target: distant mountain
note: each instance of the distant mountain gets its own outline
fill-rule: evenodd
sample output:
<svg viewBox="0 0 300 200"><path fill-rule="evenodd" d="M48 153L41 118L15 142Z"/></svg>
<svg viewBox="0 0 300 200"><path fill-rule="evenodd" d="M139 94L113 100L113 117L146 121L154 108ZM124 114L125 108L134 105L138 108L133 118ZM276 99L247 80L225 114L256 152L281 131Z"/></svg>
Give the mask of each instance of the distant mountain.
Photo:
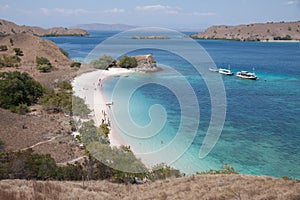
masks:
<svg viewBox="0 0 300 200"><path fill-rule="evenodd" d="M223 39L227 40L248 41L269 41L286 40L284 41L295 40L300 41L300 21L296 22L278 22L258 23L245 25L231 26L222 25L218 26L212 26L207 29L203 32L191 35L192 38L207 39Z"/></svg>
<svg viewBox="0 0 300 200"><path fill-rule="evenodd" d="M130 29L137 28L137 26L128 25L124 24L107 24L97 23L93 23L91 24L80 24L75 26L69 27L72 28L77 28L87 30L103 30L120 31L128 30Z"/></svg>
<svg viewBox="0 0 300 200"><path fill-rule="evenodd" d="M86 31L81 29L71 29L60 27L45 29L39 27L33 26L20 26L12 22L0 19L0 36L11 35L20 33L24 33L33 35L38 36L85 36L90 34Z"/></svg>

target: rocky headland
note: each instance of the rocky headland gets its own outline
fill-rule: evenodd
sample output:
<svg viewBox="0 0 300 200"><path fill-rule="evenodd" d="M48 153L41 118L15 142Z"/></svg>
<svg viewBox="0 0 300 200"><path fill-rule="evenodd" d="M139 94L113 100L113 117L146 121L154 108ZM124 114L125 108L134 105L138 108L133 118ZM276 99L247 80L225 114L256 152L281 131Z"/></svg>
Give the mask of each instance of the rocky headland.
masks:
<svg viewBox="0 0 300 200"><path fill-rule="evenodd" d="M134 56L134 57L137 61L137 67L132 69L136 70L134 71L148 72L152 72L159 71L159 68L157 66L156 61L152 54L147 54L149 55L142 55Z"/></svg>
<svg viewBox="0 0 300 200"><path fill-rule="evenodd" d="M10 35L15 34L21 33L25 33L37 36L86 36L90 34L86 31L82 29L70 29L61 27L57 27L48 29L44 29L39 27L33 26L24 26L26 25L21 26L16 24L12 22L1 19L0 20L0 36Z"/></svg>
<svg viewBox="0 0 300 200"><path fill-rule="evenodd" d="M192 38L199 39L212 39L244 41L300 41L300 21L296 22L278 22L258 23L245 25L231 26L222 25L216 26L212 26L207 29L203 32L191 35Z"/></svg>

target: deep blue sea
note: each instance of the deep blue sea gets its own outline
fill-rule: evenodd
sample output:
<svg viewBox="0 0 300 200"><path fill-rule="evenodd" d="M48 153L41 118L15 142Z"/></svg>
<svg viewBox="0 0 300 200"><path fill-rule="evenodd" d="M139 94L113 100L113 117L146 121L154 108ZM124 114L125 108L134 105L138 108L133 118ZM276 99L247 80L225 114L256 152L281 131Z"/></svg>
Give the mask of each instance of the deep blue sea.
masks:
<svg viewBox="0 0 300 200"><path fill-rule="evenodd" d="M218 169L227 162L240 173L256 175L268 175L278 177L287 176L293 178L300 179L300 43L276 43L242 42L215 40L196 40L206 51L218 67L226 67L230 66L233 71L246 70L251 71L254 67L259 79L255 81L238 79L234 76L222 76L218 74L223 82L226 94L226 114L225 123L218 141L210 153L205 158L199 159L199 152L211 120L212 104L209 91L204 80L187 60L173 53L160 49L139 49L127 53L131 55L145 54L152 53L158 64L164 70L154 73L127 75L119 89L123 91L126 96L127 87L138 84L142 80L150 83L138 88L128 99L129 106L125 108L130 112L131 121L140 126L146 126L152 123L161 123L156 121L150 121L155 118L160 119L160 112L152 112L153 116L149 115L149 110L162 107L166 115L166 120L161 129L157 130L155 125L148 127L149 133L138 132L139 129L133 129L131 134L137 137L125 136L124 140L130 143L133 150L143 158L143 154L166 148L175 141L172 150L157 156L157 162L162 162L178 150L178 158L169 163L173 166L188 174L213 169ZM67 51L72 59L83 61L98 44L117 33L109 31L90 31L91 35L87 37L47 37L60 47ZM106 81L103 87L106 97L117 103L122 96L113 94L114 88L118 82L120 77L115 77ZM187 94L179 98L170 88L185 89L183 78L187 80L190 87L195 93L198 105L184 102L191 102L192 97ZM200 121L194 120L199 116L186 114L182 110L191 110L199 107L200 114ZM176 134L181 127L180 120L188 121L183 126L183 135L179 140L175 140ZM192 142L184 152L179 146L186 140L192 140ZM115 106L120 117L127 117L122 111L125 107ZM166 87L155 83L165 82L170 86ZM198 127L194 136L190 127ZM151 130L155 130L157 134L151 136ZM139 134L144 136L137 139ZM180 74L175 74L174 70Z"/></svg>

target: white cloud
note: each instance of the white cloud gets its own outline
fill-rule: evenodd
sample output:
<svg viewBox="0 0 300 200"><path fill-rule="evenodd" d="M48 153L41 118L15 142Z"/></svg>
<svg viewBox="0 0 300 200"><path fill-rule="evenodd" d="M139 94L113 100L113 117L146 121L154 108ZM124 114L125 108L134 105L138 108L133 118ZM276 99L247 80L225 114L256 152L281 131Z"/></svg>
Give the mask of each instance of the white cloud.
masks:
<svg viewBox="0 0 300 200"><path fill-rule="evenodd" d="M90 13L91 14L111 13L120 13L125 12L125 9L119 8L115 8L107 10L101 11L93 11L81 9L75 9L57 8L50 9L48 8L40 8L40 11L45 15L58 15L56 14L65 15L77 15Z"/></svg>
<svg viewBox="0 0 300 200"><path fill-rule="evenodd" d="M57 8L52 9L44 8L40 8L40 10L41 10L43 14L48 15L56 14L71 15L83 14L88 12L87 10L81 9L73 9Z"/></svg>
<svg viewBox="0 0 300 200"><path fill-rule="evenodd" d="M106 13L120 13L125 12L125 9L119 8L114 8L109 10L103 11Z"/></svg>
<svg viewBox="0 0 300 200"><path fill-rule="evenodd" d="M287 2L286 3L286 4L291 5L295 5L300 4L300 0L292 0Z"/></svg>
<svg viewBox="0 0 300 200"><path fill-rule="evenodd" d="M158 5L152 5L138 6L137 5L136 10L143 11L161 11L168 14L178 14L178 11L181 10L179 7L175 7L164 5L156 4Z"/></svg>
<svg viewBox="0 0 300 200"><path fill-rule="evenodd" d="M192 12L194 13L190 13L189 15L198 16L207 17L216 16L216 13L210 12L198 13L200 12Z"/></svg>

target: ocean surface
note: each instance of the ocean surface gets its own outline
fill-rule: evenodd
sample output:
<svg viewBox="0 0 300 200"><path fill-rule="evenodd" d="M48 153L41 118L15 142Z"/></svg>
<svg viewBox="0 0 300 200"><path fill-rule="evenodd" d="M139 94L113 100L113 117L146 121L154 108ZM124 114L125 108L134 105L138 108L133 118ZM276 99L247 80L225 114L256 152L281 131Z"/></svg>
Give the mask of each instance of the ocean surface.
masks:
<svg viewBox="0 0 300 200"><path fill-rule="evenodd" d="M300 43L276 43L242 42L215 40L196 40L207 52L217 67L229 67L235 72L242 70L254 71L260 79L255 81L239 79L235 76L223 76L216 74L223 82L226 94L226 117L220 137L211 152L204 159L198 156L211 119L213 103L210 98L210 92L205 81L189 61L180 56L162 49L139 49L127 53L131 55L146 54L152 53L158 64L164 70L154 73L128 75L122 78L122 84L118 84L120 77L115 77L106 81L103 87L106 98L116 102L115 113L119 113L118 119L112 122L118 124L118 120L128 118L126 112L130 112L130 122L147 129L132 129L124 127L131 134L123 133L124 139L142 159L144 154L153 154L158 159L152 158L157 162L167 161L167 163L187 174L191 174L212 169L218 169L227 162L240 173L256 175L268 175L276 177L287 176L293 178L300 179ZM85 61L89 54L98 44L117 33L110 31L90 31L91 35L87 37L47 37L69 53L70 57L75 60ZM117 106L122 95L126 96L127 88L140 83L141 81L149 84L143 84L133 92L128 100L128 106ZM188 81L189 88L193 90L197 100L197 105L193 104L192 97L187 93L178 97L171 88L186 90L184 79ZM179 129L183 133L179 140L175 138ZM180 148L186 141L191 141L187 148ZM123 94L114 94L116 85ZM199 107L199 115L189 113ZM163 121L162 113L166 115L165 121ZM166 83L167 87L156 83ZM176 155L176 160L172 156L172 152ZM140 130L149 130L147 133ZM161 150L159 154L153 153ZM181 121L185 122L182 126ZM195 135L193 132L196 127Z"/></svg>

